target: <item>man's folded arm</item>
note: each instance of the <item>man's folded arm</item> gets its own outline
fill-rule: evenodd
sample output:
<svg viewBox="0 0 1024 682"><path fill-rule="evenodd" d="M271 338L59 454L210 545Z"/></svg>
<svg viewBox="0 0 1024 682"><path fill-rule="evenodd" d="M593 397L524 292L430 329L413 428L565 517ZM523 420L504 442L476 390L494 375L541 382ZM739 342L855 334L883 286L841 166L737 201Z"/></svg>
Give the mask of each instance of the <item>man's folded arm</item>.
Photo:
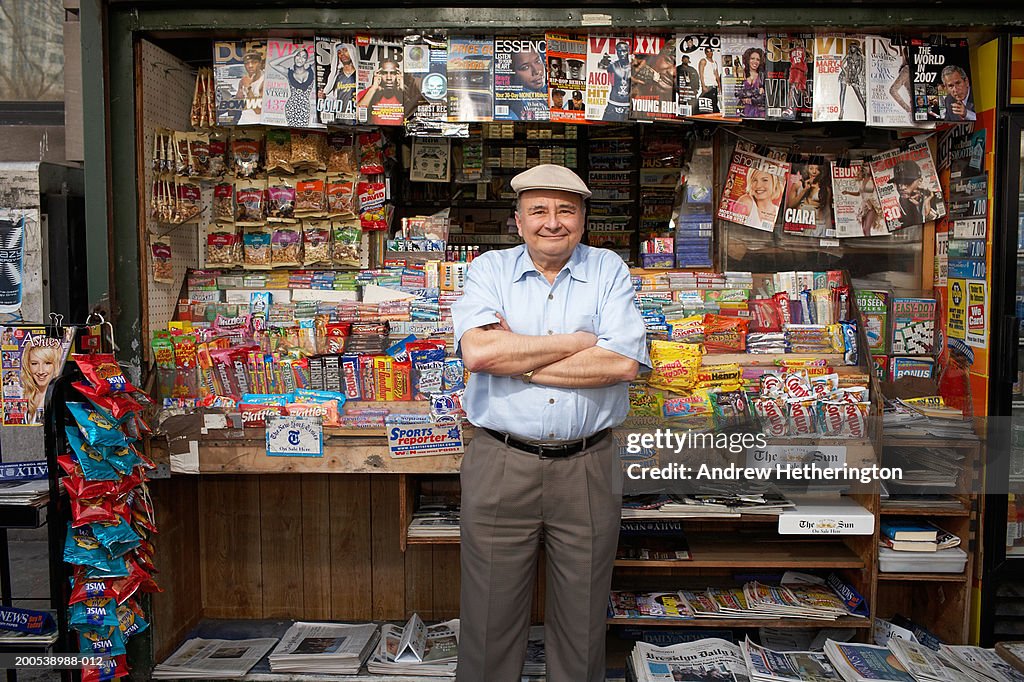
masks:
<svg viewBox="0 0 1024 682"><path fill-rule="evenodd" d="M569 357L585 349L592 348L598 339L594 334L583 332L537 336L517 334L502 328L489 325L468 330L462 335L460 344L463 361L470 372L477 372L500 376L513 376L536 370Z"/></svg>

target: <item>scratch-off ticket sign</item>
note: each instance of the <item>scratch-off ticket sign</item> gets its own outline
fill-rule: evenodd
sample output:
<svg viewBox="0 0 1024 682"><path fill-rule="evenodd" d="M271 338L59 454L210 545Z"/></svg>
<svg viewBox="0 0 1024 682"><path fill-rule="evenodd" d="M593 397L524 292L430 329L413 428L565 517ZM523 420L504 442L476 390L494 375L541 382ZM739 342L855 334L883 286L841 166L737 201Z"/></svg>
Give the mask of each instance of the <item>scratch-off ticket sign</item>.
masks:
<svg viewBox="0 0 1024 682"><path fill-rule="evenodd" d="M460 454L464 452L464 443L461 425L457 423L449 424L389 424L387 433L390 453L393 458L403 458Z"/></svg>

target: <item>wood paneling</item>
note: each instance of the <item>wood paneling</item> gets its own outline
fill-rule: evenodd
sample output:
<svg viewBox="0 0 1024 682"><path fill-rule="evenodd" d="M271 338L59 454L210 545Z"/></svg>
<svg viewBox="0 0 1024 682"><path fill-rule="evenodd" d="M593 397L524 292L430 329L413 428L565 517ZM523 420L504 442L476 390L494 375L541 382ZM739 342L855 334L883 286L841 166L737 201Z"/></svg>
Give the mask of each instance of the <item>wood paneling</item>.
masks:
<svg viewBox="0 0 1024 682"><path fill-rule="evenodd" d="M261 618L263 614L263 585L261 563L261 547L260 478L251 476L202 477L199 484L199 526L202 551L200 555L204 616L214 618Z"/></svg>
<svg viewBox="0 0 1024 682"><path fill-rule="evenodd" d="M263 588L263 618L294 618L303 616L304 590L303 572L305 564L313 559L304 556L302 542L303 504L301 492L301 477L297 475L265 476L259 480L260 494L261 565Z"/></svg>
<svg viewBox="0 0 1024 682"><path fill-rule="evenodd" d="M435 577L433 588L434 618L439 619L447 619L459 617L459 601L461 580L459 547L450 545L438 545L433 547L433 570Z"/></svg>
<svg viewBox="0 0 1024 682"><path fill-rule="evenodd" d="M400 550L399 533L400 486L396 476L372 476L371 481L371 501L370 514L372 578L372 619L406 619L405 578L405 554Z"/></svg>
<svg viewBox="0 0 1024 682"><path fill-rule="evenodd" d="M200 580L199 561L200 551L198 517L197 478L178 477L171 479L150 482L150 488L155 507L159 533L154 537L155 561L161 572L156 577L163 592L152 596L153 646L156 659L161 660L175 649L181 640L198 622L202 615L202 605L198 595Z"/></svg>
<svg viewBox="0 0 1024 682"><path fill-rule="evenodd" d="M363 475L347 476L329 476L329 508L325 511L330 517L329 547L330 551L330 618L337 620L353 619L362 620L372 620L372 609L370 521L371 514L370 477Z"/></svg>
<svg viewBox="0 0 1024 682"><path fill-rule="evenodd" d="M331 592L331 575L330 488L328 475L302 475L301 480L302 522L302 544L301 553L303 590L302 617L308 619L330 619Z"/></svg>

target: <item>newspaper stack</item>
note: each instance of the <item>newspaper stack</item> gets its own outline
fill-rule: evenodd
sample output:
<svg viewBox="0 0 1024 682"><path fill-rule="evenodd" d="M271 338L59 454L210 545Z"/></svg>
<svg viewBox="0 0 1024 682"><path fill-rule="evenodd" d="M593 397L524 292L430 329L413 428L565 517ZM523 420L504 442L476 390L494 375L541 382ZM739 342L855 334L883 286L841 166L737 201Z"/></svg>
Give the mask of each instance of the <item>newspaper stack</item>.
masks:
<svg viewBox="0 0 1024 682"><path fill-rule="evenodd" d="M231 640L195 638L188 640L162 664L158 664L152 671L151 679L242 679L254 665L255 666L278 641L277 637L242 640Z"/></svg>
<svg viewBox="0 0 1024 682"><path fill-rule="evenodd" d="M0 504L39 506L45 503L48 498L49 486L48 480L17 481L10 481L0 482Z"/></svg>
<svg viewBox="0 0 1024 682"><path fill-rule="evenodd" d="M914 678L896 661L895 662L888 647L864 644L841 643L830 640L825 643L824 652L836 670L846 682L874 682L880 680L892 682L914 682Z"/></svg>
<svg viewBox="0 0 1024 682"><path fill-rule="evenodd" d="M458 503L442 498L433 498L421 497L419 508L414 513L408 531L408 537L412 538L425 537L460 537L460 512Z"/></svg>
<svg viewBox="0 0 1024 682"><path fill-rule="evenodd" d="M367 664L367 671L374 674L409 675L439 677L451 677L455 675L458 653L459 620L455 619L427 627L416 613L404 626L386 624L381 627L380 638L376 651Z"/></svg>
<svg viewBox="0 0 1024 682"><path fill-rule="evenodd" d="M331 623L296 622L289 629L269 657L270 668L274 672L310 672L355 675L377 645L378 626L372 623L359 625Z"/></svg>
<svg viewBox="0 0 1024 682"><path fill-rule="evenodd" d="M544 677L546 674L546 664L544 630L544 626L531 626L529 630L526 656L522 670L522 676L527 677Z"/></svg>
<svg viewBox="0 0 1024 682"><path fill-rule="evenodd" d="M992 649L987 649L971 646L956 646L940 645L940 654L947 666L951 665L964 676L975 682L989 682L993 680L1013 682L1024 682L1024 674L1016 669Z"/></svg>
<svg viewBox="0 0 1024 682"><path fill-rule="evenodd" d="M910 404L898 399L887 404L883 413L883 422L886 439L927 437L965 439L976 439L972 420L964 417L961 411L945 407L933 408Z"/></svg>
<svg viewBox="0 0 1024 682"><path fill-rule="evenodd" d="M657 682L677 680L694 680L747 682L748 678L746 665L739 647L725 640L714 638L707 638L692 642L662 647L638 641L630 656L630 667L634 671L637 682Z"/></svg>
<svg viewBox="0 0 1024 682"><path fill-rule="evenodd" d="M610 593L608 612L610 618L617 619L635 619L684 620L692 619L694 615L681 592L658 592L640 593L614 590Z"/></svg>
<svg viewBox="0 0 1024 682"><path fill-rule="evenodd" d="M820 652L804 651L781 652L761 647L748 638L740 645L752 682L826 682L843 680L824 653Z"/></svg>
<svg viewBox="0 0 1024 682"><path fill-rule="evenodd" d="M910 486L925 486L929 488L937 488L952 489L956 487L958 478L963 468L963 461L966 456L962 450L951 448L931 448L887 447L885 453L885 466L901 468L902 472L902 479L898 481L890 481L889 485L895 489Z"/></svg>
<svg viewBox="0 0 1024 682"><path fill-rule="evenodd" d="M938 652L918 643L892 637L889 641L889 648L906 671L918 682L954 682L962 677L944 663Z"/></svg>
<svg viewBox="0 0 1024 682"><path fill-rule="evenodd" d="M789 585L771 586L753 581L744 585L743 592L750 609L777 617L800 618L820 620L834 620L841 617L851 615L842 600L829 588L823 585Z"/></svg>

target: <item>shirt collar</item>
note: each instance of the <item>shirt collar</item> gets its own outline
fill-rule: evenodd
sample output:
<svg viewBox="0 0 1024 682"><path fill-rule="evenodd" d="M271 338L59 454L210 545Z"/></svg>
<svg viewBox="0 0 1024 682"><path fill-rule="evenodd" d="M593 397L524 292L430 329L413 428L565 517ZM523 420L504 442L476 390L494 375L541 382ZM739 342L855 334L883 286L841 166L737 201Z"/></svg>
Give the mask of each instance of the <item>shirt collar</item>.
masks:
<svg viewBox="0 0 1024 682"><path fill-rule="evenodd" d="M563 269L568 270L570 276L574 279L581 282L588 282L587 270L584 257L584 245L577 245ZM533 272L540 275L528 253L526 246L522 245L516 259L513 271L513 282L519 281L528 273Z"/></svg>

